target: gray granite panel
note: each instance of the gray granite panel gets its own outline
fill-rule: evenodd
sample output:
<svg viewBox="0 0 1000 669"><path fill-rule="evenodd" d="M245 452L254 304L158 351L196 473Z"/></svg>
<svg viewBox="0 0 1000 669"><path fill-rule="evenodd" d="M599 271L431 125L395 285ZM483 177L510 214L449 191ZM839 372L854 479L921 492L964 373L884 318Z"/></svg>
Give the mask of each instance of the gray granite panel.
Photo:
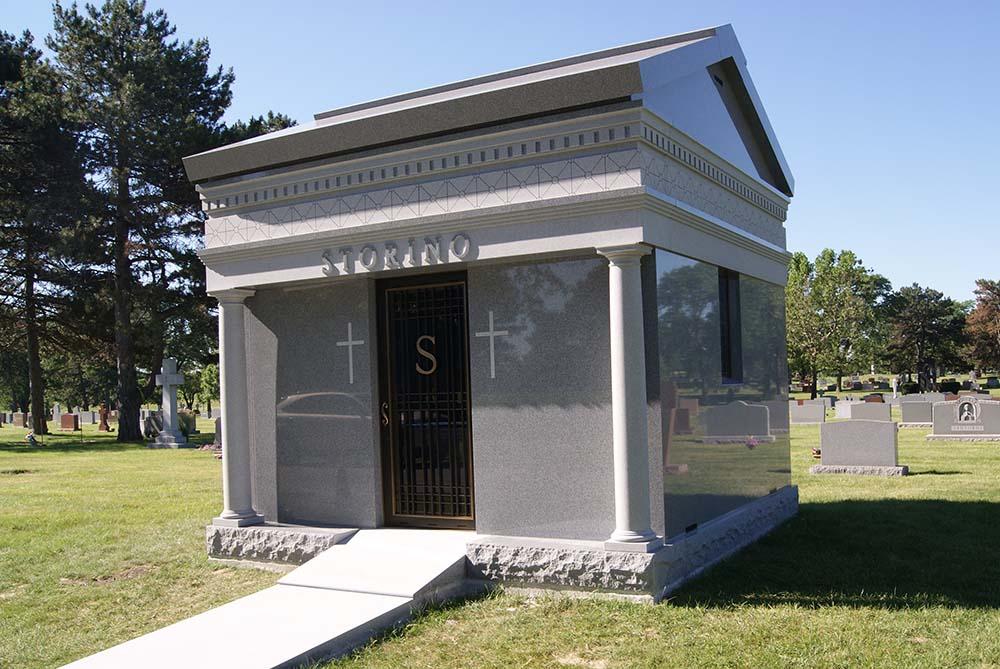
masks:
<svg viewBox="0 0 1000 669"><path fill-rule="evenodd" d="M820 432L821 464L831 466L860 466L893 467L897 466L897 425L892 421L852 419L848 421L833 422L821 425Z"/></svg>
<svg viewBox="0 0 1000 669"><path fill-rule="evenodd" d="M887 421L891 420L891 408L890 404L880 403L863 402L851 406L850 413L851 420L874 420Z"/></svg>
<svg viewBox="0 0 1000 669"><path fill-rule="evenodd" d="M837 419L850 419L852 416L852 408L856 405L862 402L842 400L836 404L835 409Z"/></svg>
<svg viewBox="0 0 1000 669"><path fill-rule="evenodd" d="M477 532L484 534L599 540L605 540L614 528L613 464L612 456L608 300L608 272L605 260L596 258L571 261L473 267L468 272L471 392ZM489 312L493 311L494 329L508 333L494 337L494 378L491 378L490 337L476 335L489 330Z"/></svg>
<svg viewBox="0 0 1000 669"><path fill-rule="evenodd" d="M307 289L292 290L272 289L261 291L248 301L253 314L249 349L254 465L258 487L273 485L274 502L266 501L270 491L258 491L265 513L273 511L277 521L370 527L378 522L380 489L377 450L378 439L373 418L373 370L370 354L375 334L370 325L370 281L353 280ZM353 384L351 380L349 347L336 344L348 341L348 322L351 326L351 340L365 343L353 346Z"/></svg>
<svg viewBox="0 0 1000 669"><path fill-rule="evenodd" d="M789 433L774 429L776 425L787 426L787 417L777 417L768 427L774 440L754 438L715 444L706 431L713 408L740 402L768 405L787 402L787 363L784 338L784 292L782 287L745 276L740 278L743 369L742 384L722 384L718 268L658 249L655 254L657 281L658 347L664 431L663 437L665 536L674 536L790 484Z"/></svg>
<svg viewBox="0 0 1000 669"><path fill-rule="evenodd" d="M789 404L790 420L791 424L804 424L821 423L825 422L825 415L826 411L823 404L806 404L808 403L798 404L794 402Z"/></svg>
<svg viewBox="0 0 1000 669"><path fill-rule="evenodd" d="M901 404L901 421L904 423L932 423L932 416L933 404L929 402L905 402Z"/></svg>
<svg viewBox="0 0 1000 669"><path fill-rule="evenodd" d="M936 437L958 438L966 440L1000 440L1000 401L984 400L974 396L964 396L954 401L938 402L933 405L933 430L931 436Z"/></svg>

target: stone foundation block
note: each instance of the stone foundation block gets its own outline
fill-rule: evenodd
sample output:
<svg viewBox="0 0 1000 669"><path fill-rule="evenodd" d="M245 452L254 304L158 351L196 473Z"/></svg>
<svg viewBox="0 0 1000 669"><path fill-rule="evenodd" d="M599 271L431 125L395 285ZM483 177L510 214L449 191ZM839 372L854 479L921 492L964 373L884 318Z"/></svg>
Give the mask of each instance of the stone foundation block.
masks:
<svg viewBox="0 0 1000 669"><path fill-rule="evenodd" d="M634 596L657 602L692 577L758 539L797 513L798 497L797 487L788 486L706 523L692 532L670 539L662 548L652 553L605 551L603 542L558 540L517 537L482 536L470 541L467 547L469 577L522 587L546 589L566 589Z"/></svg>
<svg viewBox="0 0 1000 669"><path fill-rule="evenodd" d="M241 527L231 527L212 525L206 526L206 545L209 556L215 558L300 565L332 546L344 541L354 534L357 530L346 528L308 528L276 524L264 524Z"/></svg>

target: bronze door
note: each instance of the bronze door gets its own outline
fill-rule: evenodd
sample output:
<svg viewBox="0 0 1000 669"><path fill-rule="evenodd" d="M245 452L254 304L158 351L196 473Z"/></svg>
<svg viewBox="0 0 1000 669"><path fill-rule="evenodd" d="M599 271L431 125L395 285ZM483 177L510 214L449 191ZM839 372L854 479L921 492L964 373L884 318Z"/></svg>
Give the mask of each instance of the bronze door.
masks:
<svg viewBox="0 0 1000 669"><path fill-rule="evenodd" d="M474 528L474 518L468 365L468 344L465 275L451 275L422 283L404 282L384 282L379 289L381 398L380 417L382 432L386 523L396 525Z"/></svg>

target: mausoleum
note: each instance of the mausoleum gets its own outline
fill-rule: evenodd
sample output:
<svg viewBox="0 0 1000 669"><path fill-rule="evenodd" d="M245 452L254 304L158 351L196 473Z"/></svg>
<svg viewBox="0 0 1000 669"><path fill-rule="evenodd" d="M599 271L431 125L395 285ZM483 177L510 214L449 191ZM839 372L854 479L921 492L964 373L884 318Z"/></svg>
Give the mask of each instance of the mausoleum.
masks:
<svg viewBox="0 0 1000 669"><path fill-rule="evenodd" d="M691 574L752 541L797 511L797 493L790 480L783 287L788 259L783 226L794 183L731 27L722 26L504 72L316 114L311 122L189 157L184 163L207 212L203 250L208 290L220 303L224 508L208 528L208 548L216 557L302 561L339 536L338 528L420 527L468 530L468 576L538 586L629 592L656 598Z"/></svg>

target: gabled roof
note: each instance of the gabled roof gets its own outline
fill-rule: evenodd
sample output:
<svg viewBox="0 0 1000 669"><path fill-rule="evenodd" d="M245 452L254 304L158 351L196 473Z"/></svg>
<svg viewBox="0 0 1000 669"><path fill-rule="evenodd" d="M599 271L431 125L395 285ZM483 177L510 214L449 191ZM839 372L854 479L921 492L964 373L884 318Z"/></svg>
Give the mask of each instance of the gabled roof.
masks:
<svg viewBox="0 0 1000 669"><path fill-rule="evenodd" d="M727 59L738 74L741 108L760 148L777 176L772 185L789 195L792 191L792 178L745 66L745 60L730 25L681 34L530 66L319 113L311 122L184 158L189 180L200 183L278 167L511 122L599 106L642 99L644 91Z"/></svg>

